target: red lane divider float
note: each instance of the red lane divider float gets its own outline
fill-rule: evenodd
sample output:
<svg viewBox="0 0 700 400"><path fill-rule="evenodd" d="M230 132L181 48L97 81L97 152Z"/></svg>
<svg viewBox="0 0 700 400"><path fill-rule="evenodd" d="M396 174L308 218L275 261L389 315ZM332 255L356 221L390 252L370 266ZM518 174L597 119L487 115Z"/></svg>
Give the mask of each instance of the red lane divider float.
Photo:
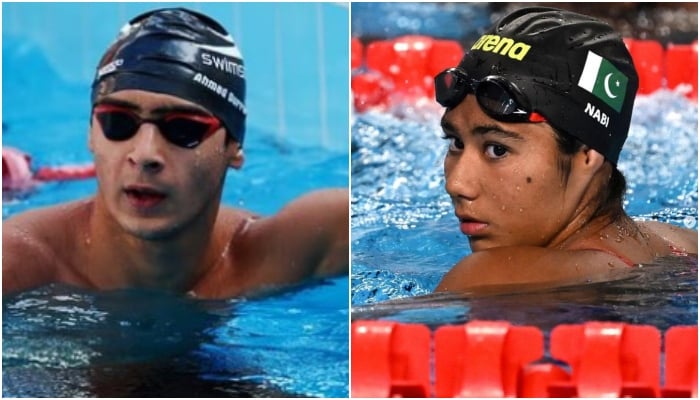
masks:
<svg viewBox="0 0 700 400"><path fill-rule="evenodd" d="M550 348L552 357L566 362L572 369L572 377L567 381L551 382L549 394L555 397L656 397L660 380L660 360L661 338L659 331L655 327L604 322L589 322L581 325L559 325L552 330Z"/></svg>
<svg viewBox="0 0 700 400"><path fill-rule="evenodd" d="M667 87L673 89L683 85L688 88L686 96L690 99L697 101L698 95L698 45L696 40L692 45L669 45L666 52L666 67Z"/></svg>
<svg viewBox="0 0 700 400"><path fill-rule="evenodd" d="M430 393L429 367L430 345L430 331L426 326L415 324L402 324L385 321L365 321L361 324L353 325L352 334L352 347L351 351L352 365L353 396L386 398L391 397L427 397Z"/></svg>
<svg viewBox="0 0 700 400"><path fill-rule="evenodd" d="M67 165L52 167L42 167L33 172L31 165L31 156L15 148L9 147L2 147L2 187L3 191L20 191L29 189L35 185L40 181L52 181L61 180L84 179L94 177L95 175L94 165L90 164L80 165Z"/></svg>
<svg viewBox="0 0 700 400"><path fill-rule="evenodd" d="M698 333L697 326L674 326L667 331L665 341L665 388L661 389L663 397L698 397Z"/></svg>
<svg viewBox="0 0 700 400"><path fill-rule="evenodd" d="M697 397L697 326L679 326L668 329L663 341L665 348L665 385L661 387L660 376L662 336L654 326L592 321L577 325L559 325L551 331L550 355L566 365L540 361L545 354L543 334L537 327L515 326L503 321L472 321L463 325L439 327L433 334L435 383L431 386L430 332L427 326L386 321L357 321L352 324L352 397L359 397L526 397Z"/></svg>
<svg viewBox="0 0 700 400"><path fill-rule="evenodd" d="M649 94L664 86L663 85L665 73L664 56L664 50L662 46L659 42L651 40L645 40L625 39L625 43L632 56L639 78L639 83L638 94Z"/></svg>
<svg viewBox="0 0 700 400"><path fill-rule="evenodd" d="M543 335L537 328L524 326L515 326L503 321L482 321L459 326L442 326L435 331L435 368L436 374L435 393L436 397L517 397L518 374L524 366L541 358L544 354Z"/></svg>
<svg viewBox="0 0 700 400"><path fill-rule="evenodd" d="M464 49L457 41L436 39L426 36L410 35L388 40L375 41L364 45L356 38L352 38L351 51L351 64L353 71L351 84L355 109L360 113L372 109L388 109L397 98L403 101L412 101L418 98L434 98L433 77L444 69L458 64L464 53ZM651 40L624 39L634 61L639 77L640 83L638 93L644 95L664 88L675 90L680 87L688 99L697 101L698 60L697 41L688 45L669 44L665 49L659 42Z"/></svg>
<svg viewBox="0 0 700 400"><path fill-rule="evenodd" d="M434 97L434 88L433 77L444 69L458 64L464 53L462 46L457 41L434 39L430 37L417 35L409 35L390 40L375 41L364 46L355 38L352 43L351 62L354 71L351 84L355 109L362 112L375 107L387 107L391 101L390 94L394 94L404 99L429 98ZM367 72L356 72L362 66L366 68Z"/></svg>

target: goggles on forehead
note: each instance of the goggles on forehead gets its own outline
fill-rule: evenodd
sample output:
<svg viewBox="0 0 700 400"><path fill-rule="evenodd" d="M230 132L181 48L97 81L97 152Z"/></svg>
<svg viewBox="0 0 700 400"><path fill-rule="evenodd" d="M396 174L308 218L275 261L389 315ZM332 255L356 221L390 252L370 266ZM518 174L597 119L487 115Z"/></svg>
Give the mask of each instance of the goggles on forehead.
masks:
<svg viewBox="0 0 700 400"><path fill-rule="evenodd" d="M150 119L144 119L128 108L110 104L99 104L94 107L93 112L106 138L113 141L124 141L130 139L136 134L143 123L151 123L157 126L160 132L169 142L181 147L191 149L196 147L218 130L222 126L217 117L185 112L170 112L158 118Z"/></svg>
<svg viewBox="0 0 700 400"><path fill-rule="evenodd" d="M542 115L532 110L526 98L514 83L501 76L491 75L479 80L471 78L461 68L450 68L435 76L435 90L437 102L448 109L455 107L470 93L474 94L480 107L490 117L502 122L542 122L547 121Z"/></svg>

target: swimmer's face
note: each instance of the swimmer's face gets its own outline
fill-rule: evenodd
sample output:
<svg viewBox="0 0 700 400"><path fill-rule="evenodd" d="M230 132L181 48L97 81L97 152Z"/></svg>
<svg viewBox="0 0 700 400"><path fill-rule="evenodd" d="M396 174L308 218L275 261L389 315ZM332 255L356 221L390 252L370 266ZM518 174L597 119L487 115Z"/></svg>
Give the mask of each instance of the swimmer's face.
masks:
<svg viewBox="0 0 700 400"><path fill-rule="evenodd" d="M242 162L237 143L231 140L227 145L225 128L221 127L193 149L176 146L164 137L157 126L151 123L142 123L134 136L124 140L110 140L105 137L101 125L93 114L90 128L89 147L94 154L97 177L99 184L98 198L112 217L125 231L142 238L151 239L165 238L183 229L196 226L197 221L212 220L218 210L224 177L228 166L238 167ZM137 90L122 90L101 98L98 103L123 107L146 119L158 118L174 111L199 115L210 115L207 111L195 104L173 96Z"/></svg>
<svg viewBox="0 0 700 400"><path fill-rule="evenodd" d="M468 238L473 251L512 245L548 246L554 242L561 231L574 217L580 198L580 190L570 190L570 185L564 182L557 166L559 152L554 131L547 123L503 123L490 118L482 111L473 96L468 97L457 106L445 113L442 123L444 134L449 144L444 163L446 189L452 200L462 231Z"/></svg>

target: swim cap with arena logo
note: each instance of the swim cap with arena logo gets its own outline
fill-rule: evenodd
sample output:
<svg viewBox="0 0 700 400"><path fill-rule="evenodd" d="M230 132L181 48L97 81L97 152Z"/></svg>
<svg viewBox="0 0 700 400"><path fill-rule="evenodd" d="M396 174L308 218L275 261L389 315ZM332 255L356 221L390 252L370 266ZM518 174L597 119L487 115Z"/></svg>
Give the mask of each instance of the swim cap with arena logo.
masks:
<svg viewBox="0 0 700 400"><path fill-rule="evenodd" d="M553 8L533 7L518 10L506 16L489 29L466 53L459 65L468 75L478 80L490 75L502 76L514 83L527 97L533 109L543 115L552 126L577 138L616 164L629 129L635 95L638 87L638 77L631 57L620 35L604 22L588 16Z"/></svg>
<svg viewBox="0 0 700 400"><path fill-rule="evenodd" d="M232 38L222 26L212 19L202 14L182 8L171 8L151 11L138 16L123 27L115 41L107 50L98 65L92 88L91 100L93 105L103 96L120 90L137 89L172 95L195 103L205 108L222 121L229 135L242 145L244 140L246 112L245 101L245 76L242 55Z"/></svg>

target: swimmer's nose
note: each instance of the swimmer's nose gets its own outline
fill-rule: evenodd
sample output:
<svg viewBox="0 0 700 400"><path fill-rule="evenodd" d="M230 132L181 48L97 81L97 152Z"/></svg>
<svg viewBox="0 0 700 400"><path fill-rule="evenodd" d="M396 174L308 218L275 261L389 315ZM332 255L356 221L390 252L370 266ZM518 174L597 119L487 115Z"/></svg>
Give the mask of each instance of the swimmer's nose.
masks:
<svg viewBox="0 0 700 400"><path fill-rule="evenodd" d="M149 173L158 173L164 168L164 158L162 152L167 144L164 137L160 133L157 127L151 123L145 123L140 126L138 131L132 139L133 147L128 156L129 163L142 170Z"/></svg>
<svg viewBox="0 0 700 400"><path fill-rule="evenodd" d="M462 155L453 159L446 159L445 164L445 190L453 200L462 199L473 200L478 196L479 190L479 172L476 164L468 156L468 152L465 151Z"/></svg>

